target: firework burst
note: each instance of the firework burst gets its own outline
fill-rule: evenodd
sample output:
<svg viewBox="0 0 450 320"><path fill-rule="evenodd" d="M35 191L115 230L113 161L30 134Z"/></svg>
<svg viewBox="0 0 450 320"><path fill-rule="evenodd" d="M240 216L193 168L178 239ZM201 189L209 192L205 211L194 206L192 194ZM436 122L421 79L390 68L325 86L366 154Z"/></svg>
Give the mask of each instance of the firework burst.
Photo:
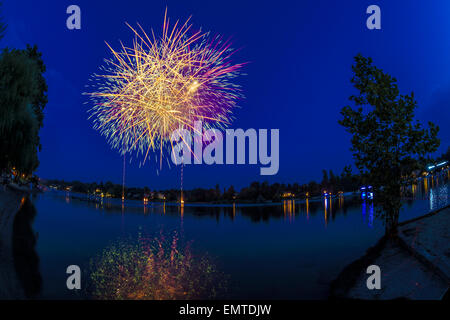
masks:
<svg viewBox="0 0 450 320"><path fill-rule="evenodd" d="M177 129L195 130L194 123L201 120L206 128L223 128L230 124L234 107L241 96L240 86L232 82L239 75L242 64L233 64L229 58L234 52L230 47L230 43L217 36L211 39L209 34L201 31L193 32L188 20L182 25L177 21L173 27L169 27L169 20L165 14L161 37L156 37L152 29L151 36L147 35L141 26L134 28L127 24L134 34L134 39L131 48L122 44L118 52L107 44L112 54L112 58L105 61L105 65L100 68L102 74L94 74L91 79L92 83L89 87L93 91L87 93L94 105L89 111L95 128L105 137L113 149L119 150L121 154L134 154L145 162L150 152L159 151L160 161L166 152L173 149L170 138L173 131Z"/></svg>

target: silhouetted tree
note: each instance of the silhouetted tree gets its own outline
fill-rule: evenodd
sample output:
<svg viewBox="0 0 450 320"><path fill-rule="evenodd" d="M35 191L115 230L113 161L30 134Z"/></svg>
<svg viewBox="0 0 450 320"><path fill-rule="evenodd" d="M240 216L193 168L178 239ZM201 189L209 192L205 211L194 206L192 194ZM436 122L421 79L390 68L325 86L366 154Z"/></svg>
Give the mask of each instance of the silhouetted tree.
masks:
<svg viewBox="0 0 450 320"><path fill-rule="evenodd" d="M38 90L35 80L35 75L38 71L37 67L34 61L27 57L23 51L5 49L1 55L0 60L0 168L5 169L15 167L17 171L27 174L32 173L37 167L39 163L37 157L37 149L39 145L39 123L36 115L33 110L31 103Z"/></svg>
<svg viewBox="0 0 450 320"><path fill-rule="evenodd" d="M322 181L321 183L322 187L327 188L329 183L329 181L328 174L326 170L322 170L323 176Z"/></svg>
<svg viewBox="0 0 450 320"><path fill-rule="evenodd" d="M220 200L222 196L219 184L216 184L215 189L215 200L218 200L216 201Z"/></svg>
<svg viewBox="0 0 450 320"><path fill-rule="evenodd" d="M356 165L365 180L373 186L375 191L375 201L378 207L378 211L385 219L387 233L396 230L401 205L401 188L410 183L411 174L414 170L422 169L426 161L425 156L436 150L440 143L437 135L439 128L432 123L428 123L430 129L424 129L418 121L414 121L414 112L417 107L413 92L409 95L401 95L395 79L372 64L372 59L357 55L352 69L354 73L351 83L360 93L349 98L356 106L355 110L349 106L344 107L341 112L343 119L338 122L352 134L351 147Z"/></svg>
<svg viewBox="0 0 450 320"><path fill-rule="evenodd" d="M340 185L339 184L339 177L336 177L331 169L329 172L329 189L333 192L339 191L336 189L339 189Z"/></svg>
<svg viewBox="0 0 450 320"><path fill-rule="evenodd" d="M39 130L43 124L43 110L47 102L47 86L44 76L45 66L40 53L36 47L27 46L26 50L4 49L0 56L0 171L7 171L13 168L20 174L29 176L39 165L37 153L40 148ZM5 27L0 21L0 40L3 36Z"/></svg>
<svg viewBox="0 0 450 320"><path fill-rule="evenodd" d="M223 198L226 200L230 201L234 199L234 196L236 192L233 186L230 186L226 192L224 193Z"/></svg>

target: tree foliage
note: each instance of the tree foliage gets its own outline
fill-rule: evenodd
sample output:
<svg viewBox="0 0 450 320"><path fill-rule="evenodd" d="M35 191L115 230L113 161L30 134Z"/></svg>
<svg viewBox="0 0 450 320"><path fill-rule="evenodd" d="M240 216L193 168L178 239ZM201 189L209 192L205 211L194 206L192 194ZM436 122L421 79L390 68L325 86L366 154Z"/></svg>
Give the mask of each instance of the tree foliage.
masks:
<svg viewBox="0 0 450 320"><path fill-rule="evenodd" d="M32 47L28 46L26 50L4 49L0 56L0 169L7 170L14 168L21 174L31 174L39 165L37 153L40 148L39 131L43 124L43 110L47 101L46 93L47 89L46 82L42 74L46 69L36 46Z"/></svg>
<svg viewBox="0 0 450 320"><path fill-rule="evenodd" d="M427 160L425 157L430 153L436 151L440 143L437 135L439 128L431 122L428 123L428 128L424 128L419 122L414 119L414 113L417 106L413 93L406 95L400 94L396 79L372 64L372 59L357 55L352 69L354 73L351 82L360 94L350 96L350 101L354 102L356 109L349 106L344 107L341 112L343 118L339 122L352 136L351 141L352 145L351 149L357 166L366 182L374 187L376 203L381 214L385 219L387 231L395 229L401 207L401 193L402 187L410 183L414 172L423 168Z"/></svg>

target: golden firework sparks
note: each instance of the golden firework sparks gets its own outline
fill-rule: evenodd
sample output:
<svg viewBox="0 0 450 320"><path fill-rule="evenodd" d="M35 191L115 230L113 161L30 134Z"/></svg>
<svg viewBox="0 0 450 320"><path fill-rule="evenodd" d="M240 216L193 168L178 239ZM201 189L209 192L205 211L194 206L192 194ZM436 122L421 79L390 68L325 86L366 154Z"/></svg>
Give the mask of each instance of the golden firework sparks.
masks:
<svg viewBox="0 0 450 320"><path fill-rule="evenodd" d="M233 52L228 41L222 41L219 35L210 40L209 34L201 31L193 32L188 20L182 25L177 21L170 29L166 10L161 36L157 38L152 30L150 38L140 25L136 29L127 24L134 34L133 46L128 47L121 43L120 50L116 51L107 43L113 57L105 62L101 74L94 74L91 80L93 91L87 93L94 105L89 111L94 123L94 128L104 135L111 146L123 154L128 153L143 157L144 162L150 151L160 150L160 160L166 150L173 149L169 138L175 129L184 129L195 131L194 125L195 121L202 121L207 128L223 128L230 124L232 111L241 96L240 86L232 82L239 75L242 64L234 64L229 60Z"/></svg>

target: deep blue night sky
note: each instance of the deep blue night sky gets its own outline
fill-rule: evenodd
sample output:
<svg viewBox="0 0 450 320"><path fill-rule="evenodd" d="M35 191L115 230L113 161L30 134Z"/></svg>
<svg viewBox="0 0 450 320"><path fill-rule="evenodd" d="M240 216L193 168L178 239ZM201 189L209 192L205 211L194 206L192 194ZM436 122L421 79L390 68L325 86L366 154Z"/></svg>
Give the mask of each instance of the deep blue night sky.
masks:
<svg viewBox="0 0 450 320"><path fill-rule="evenodd" d="M130 44L132 34L124 22L134 25L138 22L147 30L160 31L166 4L170 18L184 20L192 14L194 26L232 38L234 47L241 48L233 60L237 62L251 62L244 68L247 75L240 79L246 98L235 112L236 119L232 128L280 128L280 170L276 176L259 177L259 166L219 166L185 166L184 182L185 188L235 185L239 188L253 181L306 183L314 179L321 180L321 169L330 169L339 173L346 164L353 163L349 147L350 136L337 124L340 109L348 103L348 98L353 92L350 82L353 57L359 52L374 59L375 64L398 79L400 89L404 94L414 91L419 105L417 113L419 121L435 121L441 128L441 153L450 145L450 34L450 3L446 1L321 1L246 1L238 0L216 1L146 1L132 0L122 1L102 0L94 1L76 0L42 1L5 0L1 10L1 15L8 28L0 46L23 48L28 43L38 45L47 67L46 77L49 88L49 102L45 110L45 122L41 133L42 151L39 156L41 164L38 173L41 177L71 180L122 182L122 158L106 144L105 139L92 129L87 117L86 97L82 95L89 78L109 55L105 40L117 49L120 40ZM165 167L158 175L154 162L141 168L136 162L127 166L127 185L148 186L153 189L179 187L179 169ZM372 4L380 5L382 13L382 30L369 31L366 27L366 8ZM79 5L82 12L82 30L68 30L66 26L66 8L73 3Z"/></svg>

